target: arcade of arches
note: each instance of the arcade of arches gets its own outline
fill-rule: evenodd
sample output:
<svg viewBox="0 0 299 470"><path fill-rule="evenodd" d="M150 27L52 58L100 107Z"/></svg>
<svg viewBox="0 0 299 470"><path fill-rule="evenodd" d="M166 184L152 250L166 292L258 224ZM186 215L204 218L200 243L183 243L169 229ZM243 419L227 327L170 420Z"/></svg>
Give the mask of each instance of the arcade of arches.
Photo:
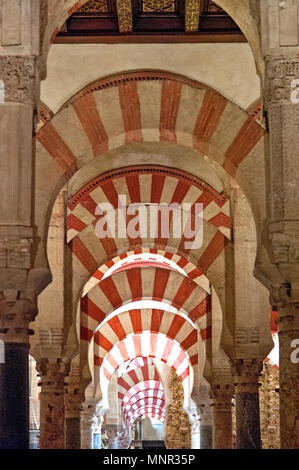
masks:
<svg viewBox="0 0 299 470"><path fill-rule="evenodd" d="M62 449L141 448L147 445L172 449L231 448L299 448L299 217L296 193L299 180L298 148L299 0L238 0L153 2L149 1L2 0L0 19L0 148L1 192L0 215L0 448ZM170 220L179 217L196 223L195 205L201 202L201 243L188 242L186 233L178 237L174 229L165 236L158 222L155 233L149 227L152 207L175 205ZM84 21L92 21L93 10L99 12L98 24L120 25L105 38L84 40L71 31ZM123 210L135 204L135 213L126 211L125 229L134 221L136 232L101 238L96 230L106 214L120 229ZM168 24L185 25L170 37L136 30L164 9ZM217 25L232 24L232 34L226 39L224 34L203 41L203 17ZM108 208L104 214L97 211L102 203ZM136 14L137 2L144 10ZM176 16L186 20L175 24ZM119 208L120 196L126 205Z"/></svg>

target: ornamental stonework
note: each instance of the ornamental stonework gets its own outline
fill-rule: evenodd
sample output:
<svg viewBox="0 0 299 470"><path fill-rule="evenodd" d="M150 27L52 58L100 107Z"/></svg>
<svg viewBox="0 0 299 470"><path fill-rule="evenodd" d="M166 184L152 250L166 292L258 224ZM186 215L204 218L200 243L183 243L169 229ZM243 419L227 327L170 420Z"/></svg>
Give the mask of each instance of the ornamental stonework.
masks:
<svg viewBox="0 0 299 470"><path fill-rule="evenodd" d="M172 393L172 404L168 406L166 416L166 439L165 441L167 449L191 449L191 426L188 415L183 409L184 397L184 393L182 383L180 379L175 372L171 370L169 382L169 389Z"/></svg>
<svg viewBox="0 0 299 470"><path fill-rule="evenodd" d="M280 449L280 440L279 397L279 371L268 362L264 362L263 371L260 380L260 386L259 390L260 404L261 435L263 449Z"/></svg>
<svg viewBox="0 0 299 470"><path fill-rule="evenodd" d="M299 57L292 57L280 56L278 57L272 57L266 58L266 73L268 81L267 85L266 102L267 105L280 104L291 104L292 82L295 80L299 79Z"/></svg>
<svg viewBox="0 0 299 470"><path fill-rule="evenodd" d="M36 83L35 79L36 75L36 67L35 58L32 56L0 56L0 79L4 84L4 102L18 102L26 104L34 104L36 100Z"/></svg>

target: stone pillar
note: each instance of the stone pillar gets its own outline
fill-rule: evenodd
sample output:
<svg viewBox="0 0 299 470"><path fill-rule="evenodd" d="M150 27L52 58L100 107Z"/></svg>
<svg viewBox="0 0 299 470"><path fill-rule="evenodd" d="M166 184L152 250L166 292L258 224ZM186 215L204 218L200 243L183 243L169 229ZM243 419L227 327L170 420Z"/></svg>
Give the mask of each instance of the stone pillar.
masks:
<svg viewBox="0 0 299 470"><path fill-rule="evenodd" d="M240 359L236 361L234 368L235 393L236 413L236 419L237 449L261 449L261 444L260 423L258 382L260 373L262 369L262 361L255 359Z"/></svg>
<svg viewBox="0 0 299 470"><path fill-rule="evenodd" d="M84 400L84 394L81 383L74 383L70 381L67 385L65 389L65 449L81 449L81 420L80 422L81 405Z"/></svg>
<svg viewBox="0 0 299 470"><path fill-rule="evenodd" d="M201 447L201 442L200 423L200 416L197 412L197 414L193 416L192 422L191 433L191 448L194 449L200 449Z"/></svg>
<svg viewBox="0 0 299 470"><path fill-rule="evenodd" d="M59 358L51 358L49 359L41 359L38 364L37 368L40 373L41 380L39 384L41 386L40 399L40 449L64 449L65 443L65 404L64 400L65 386L65 378L70 368Z"/></svg>
<svg viewBox="0 0 299 470"><path fill-rule="evenodd" d="M93 443L93 448L96 449L101 449L102 447L102 441L101 437L102 431L102 426L104 419L104 417L100 415L100 416L96 414L93 419L92 423Z"/></svg>
<svg viewBox="0 0 299 470"><path fill-rule="evenodd" d="M280 368L279 372L280 384L280 430L281 448L286 449L299 449L299 302L290 304L278 309L279 341L279 360Z"/></svg>
<svg viewBox="0 0 299 470"><path fill-rule="evenodd" d="M213 413L213 449L233 449L232 436L232 406L233 388L231 384L220 384L213 384L212 389L212 396L214 400Z"/></svg>
<svg viewBox="0 0 299 470"><path fill-rule="evenodd" d="M260 262L259 271L271 289L273 309L279 312L280 372L280 435L282 448L299 448L299 439L298 364L294 363L291 358L296 348L295 343L299 336L298 317L299 281L299 225L298 202L294 190L298 185L299 170L298 159L299 134L298 129L299 101L299 23L298 19L299 7L298 0L284 2L267 0L260 3L262 44L266 68L265 81L265 106L270 138L269 148L268 177L269 194L268 209L270 219L268 232L269 244L265 236L263 245L267 248L269 259L268 264ZM269 22L269 10L275 20Z"/></svg>
<svg viewBox="0 0 299 470"><path fill-rule="evenodd" d="M194 449L200 449L200 415L198 409L197 404L199 401L199 397L195 395L193 395L192 400L191 398L189 407L188 411L188 414L191 425L191 448Z"/></svg>
<svg viewBox="0 0 299 470"><path fill-rule="evenodd" d="M35 299L21 298L25 294L14 291L1 292L0 305L0 339L4 344L4 358L3 363L0 363L0 449L25 449L29 447L29 335L34 332L28 329L29 323L34 320L37 310Z"/></svg>
<svg viewBox="0 0 299 470"><path fill-rule="evenodd" d="M117 449L118 447L118 442L117 438L118 436L118 432L117 428L112 425L108 425L106 429L107 430L108 438L108 449Z"/></svg>
<svg viewBox="0 0 299 470"><path fill-rule="evenodd" d="M93 449L93 421L95 413L96 405L95 400L86 400L81 407L80 419L81 425L81 449Z"/></svg>

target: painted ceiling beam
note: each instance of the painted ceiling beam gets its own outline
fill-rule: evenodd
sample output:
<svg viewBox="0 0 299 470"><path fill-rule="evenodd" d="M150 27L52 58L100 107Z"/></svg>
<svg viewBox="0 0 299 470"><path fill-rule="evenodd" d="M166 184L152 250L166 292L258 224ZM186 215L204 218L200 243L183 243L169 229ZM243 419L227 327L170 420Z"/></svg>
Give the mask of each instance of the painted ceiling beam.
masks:
<svg viewBox="0 0 299 470"><path fill-rule="evenodd" d="M116 0L117 6L118 22L119 28L119 32L122 33L128 33L133 32L133 25L132 4L132 0Z"/></svg>
<svg viewBox="0 0 299 470"><path fill-rule="evenodd" d="M199 17L203 9L204 4L204 0L186 0L185 5L185 31L188 32L197 32L199 29Z"/></svg>

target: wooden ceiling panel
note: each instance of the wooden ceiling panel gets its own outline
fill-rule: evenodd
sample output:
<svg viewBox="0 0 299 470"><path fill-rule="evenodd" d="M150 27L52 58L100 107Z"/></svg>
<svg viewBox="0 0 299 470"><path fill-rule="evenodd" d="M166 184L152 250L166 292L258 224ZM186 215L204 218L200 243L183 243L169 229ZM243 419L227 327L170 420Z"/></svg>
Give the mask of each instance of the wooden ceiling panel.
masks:
<svg viewBox="0 0 299 470"><path fill-rule="evenodd" d="M70 17L55 39L56 43L94 43L149 42L245 42L245 38L231 17L211 0L90 0Z"/></svg>

